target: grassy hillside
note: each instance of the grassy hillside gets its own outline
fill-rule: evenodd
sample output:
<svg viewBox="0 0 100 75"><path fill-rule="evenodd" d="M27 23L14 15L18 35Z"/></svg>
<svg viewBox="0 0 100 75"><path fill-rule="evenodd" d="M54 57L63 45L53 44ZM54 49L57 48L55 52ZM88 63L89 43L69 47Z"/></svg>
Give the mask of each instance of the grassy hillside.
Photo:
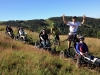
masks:
<svg viewBox="0 0 100 75"><path fill-rule="evenodd" d="M3 29L0 32L0 37L1 35L0 40L0 75L98 75L100 74L95 71L92 71L86 68L82 68L78 69L75 67L75 63L70 59L64 60L65 59L60 59L59 56L55 56L46 51L39 49L38 49L31 45L25 44L21 42L13 40L4 34L4 27L2 27L4 26L0 27L0 29ZM97 55L100 56L99 49L100 49L99 44L100 44L100 40L98 39L90 38L86 38L86 43L88 44L89 48L92 53ZM38 34L34 32L34 33L31 32L26 30L30 37L34 38L34 42L37 38ZM67 43L65 42L66 43L61 43L61 47L58 49L63 50L63 46L65 49ZM60 36L61 40L61 41L67 38L67 36ZM51 35L50 37L52 37ZM94 52L95 50L95 54Z"/></svg>

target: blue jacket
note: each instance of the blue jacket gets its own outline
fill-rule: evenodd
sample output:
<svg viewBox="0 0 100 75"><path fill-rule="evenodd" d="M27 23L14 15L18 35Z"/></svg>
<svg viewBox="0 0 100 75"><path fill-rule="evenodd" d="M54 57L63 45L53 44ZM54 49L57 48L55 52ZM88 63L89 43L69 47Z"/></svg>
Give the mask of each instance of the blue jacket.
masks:
<svg viewBox="0 0 100 75"><path fill-rule="evenodd" d="M84 43L78 43L76 46L76 50L79 54L80 52L84 53L88 52L88 48L86 44Z"/></svg>

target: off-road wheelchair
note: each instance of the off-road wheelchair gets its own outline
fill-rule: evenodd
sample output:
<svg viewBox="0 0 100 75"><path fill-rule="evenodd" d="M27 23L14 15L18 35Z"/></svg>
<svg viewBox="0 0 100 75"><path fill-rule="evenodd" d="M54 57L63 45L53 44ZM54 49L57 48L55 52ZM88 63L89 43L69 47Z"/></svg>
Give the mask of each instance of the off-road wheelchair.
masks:
<svg viewBox="0 0 100 75"><path fill-rule="evenodd" d="M11 37L13 40L15 36L13 32L5 32L6 35Z"/></svg>
<svg viewBox="0 0 100 75"><path fill-rule="evenodd" d="M51 50L51 44L49 40L44 41L45 46L43 45L43 41L37 40L36 39L35 46L37 48L43 48L45 50Z"/></svg>
<svg viewBox="0 0 100 75"><path fill-rule="evenodd" d="M23 34L25 35L20 35L18 33L15 37L15 40L17 40L25 42L27 41L27 33Z"/></svg>
<svg viewBox="0 0 100 75"><path fill-rule="evenodd" d="M75 53L76 64L82 66L82 65L86 66L91 69L96 69L100 71L100 58L92 55L93 54L86 53L88 54L81 55L79 54L75 48L74 47ZM78 58L79 55L81 59L80 60L80 65L78 62L79 59Z"/></svg>

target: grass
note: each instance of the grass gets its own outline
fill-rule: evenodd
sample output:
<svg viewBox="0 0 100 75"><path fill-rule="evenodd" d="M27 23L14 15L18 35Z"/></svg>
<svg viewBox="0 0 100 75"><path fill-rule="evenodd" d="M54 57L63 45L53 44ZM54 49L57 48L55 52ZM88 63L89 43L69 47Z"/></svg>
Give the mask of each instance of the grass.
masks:
<svg viewBox="0 0 100 75"><path fill-rule="evenodd" d="M48 52L40 49L38 49L31 45L25 44L21 42L13 40L5 35L4 32L5 31L0 31L0 36L3 36L1 37L0 38L0 75L99 75L99 73L95 71L92 71L86 68L81 68L79 69L75 67L75 63L70 59L64 60L65 59L60 59L59 56L55 56ZM86 38L85 41L89 47L90 51L91 52L96 55L96 53L99 57L100 56L99 49L100 49L99 44L100 44L100 40L95 38ZM37 40L38 34L34 32L35 33L26 30L27 32L28 34L29 32L29 37L32 37L33 41ZM65 48L67 48L67 42L62 42L61 45L62 46L58 49L63 50ZM66 39L68 37L67 36L62 36L64 35L60 36L61 40L62 41ZM49 37L52 38L52 36Z"/></svg>

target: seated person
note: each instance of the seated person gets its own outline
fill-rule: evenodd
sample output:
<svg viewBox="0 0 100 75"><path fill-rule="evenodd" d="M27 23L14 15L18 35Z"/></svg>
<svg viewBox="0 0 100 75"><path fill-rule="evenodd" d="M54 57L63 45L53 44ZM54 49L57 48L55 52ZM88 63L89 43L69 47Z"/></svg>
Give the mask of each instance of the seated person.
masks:
<svg viewBox="0 0 100 75"><path fill-rule="evenodd" d="M44 49L48 43L48 36L45 31L46 30L43 30L41 36L40 34L41 44L43 45Z"/></svg>
<svg viewBox="0 0 100 75"><path fill-rule="evenodd" d="M6 31L7 33L11 35L12 33L13 35L13 29L8 25L7 24Z"/></svg>
<svg viewBox="0 0 100 75"><path fill-rule="evenodd" d="M81 60L81 57L87 54L88 52L88 48L86 44L85 42L84 44L84 38L85 37L81 36L79 38L79 43L76 44L76 49L78 56L77 61L77 65L80 66L81 62L80 64Z"/></svg>
<svg viewBox="0 0 100 75"><path fill-rule="evenodd" d="M19 35L22 36L26 35L25 34L25 33L22 27L20 27L19 31Z"/></svg>
<svg viewBox="0 0 100 75"><path fill-rule="evenodd" d="M78 55L77 62L77 66L78 68L81 64L81 58L82 56L86 59L92 62L96 65L100 65L100 58L96 57L95 57L92 55L88 53L88 48L86 44L85 42L84 44L84 37L82 36L79 37L80 42L76 45L76 50Z"/></svg>
<svg viewBox="0 0 100 75"><path fill-rule="evenodd" d="M26 33L21 26L18 32L19 36L19 37L23 38L25 41Z"/></svg>
<svg viewBox="0 0 100 75"><path fill-rule="evenodd" d="M85 42L84 41L84 37L82 36L79 37L79 42L76 46L76 48L77 52L81 55L83 55L87 53L88 53L88 48Z"/></svg>
<svg viewBox="0 0 100 75"><path fill-rule="evenodd" d="M44 30L47 35L46 31L47 30L43 28L40 32L39 35L40 43L42 41L40 37Z"/></svg>

